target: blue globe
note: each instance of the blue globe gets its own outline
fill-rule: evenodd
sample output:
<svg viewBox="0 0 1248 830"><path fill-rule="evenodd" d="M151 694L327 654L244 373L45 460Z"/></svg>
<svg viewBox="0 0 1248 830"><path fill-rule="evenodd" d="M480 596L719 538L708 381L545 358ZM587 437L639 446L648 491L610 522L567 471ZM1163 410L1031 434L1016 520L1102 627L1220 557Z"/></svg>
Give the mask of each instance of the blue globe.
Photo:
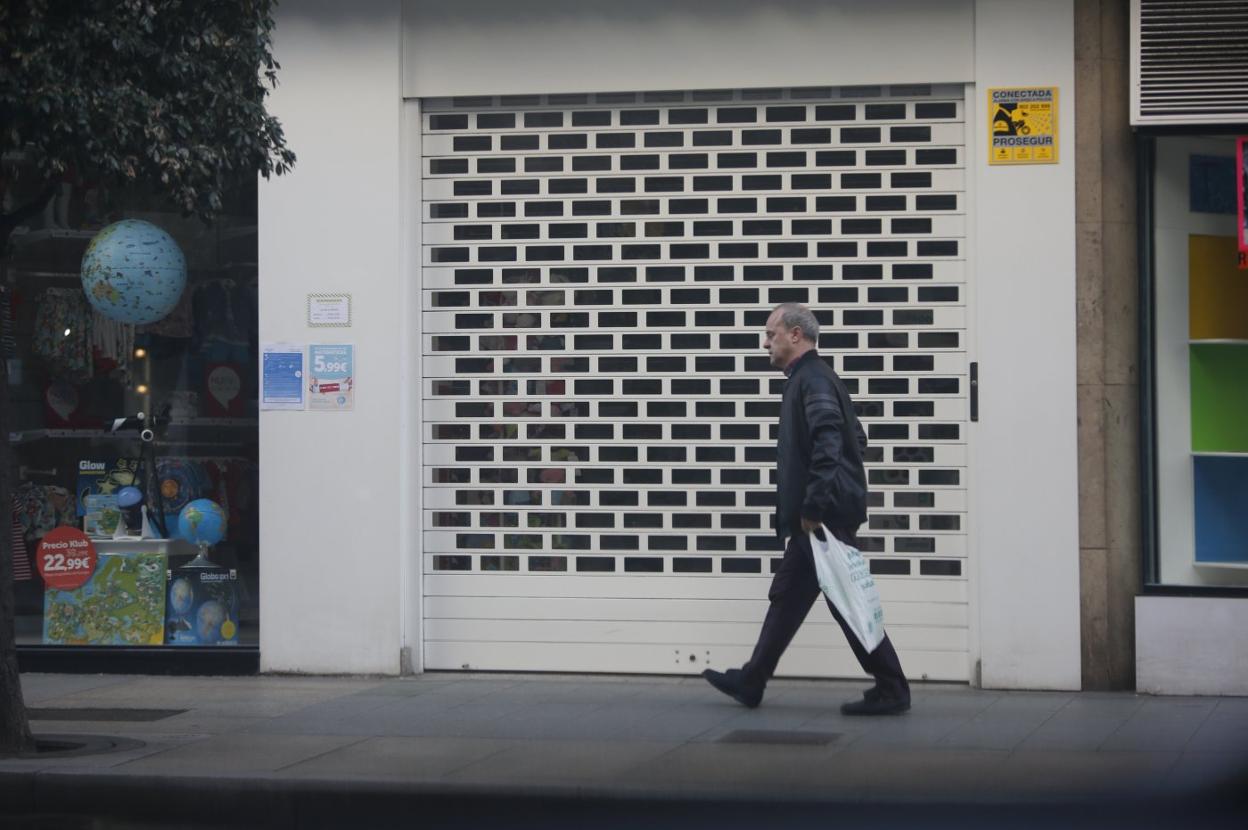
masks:
<svg viewBox="0 0 1248 830"><path fill-rule="evenodd" d="M178 515L178 535L192 543L214 545L224 538L227 525L227 518L220 506L210 499L196 499L185 506Z"/></svg>
<svg viewBox="0 0 1248 830"><path fill-rule="evenodd" d="M103 228L90 242L82 260L81 273L83 288L90 304L104 316L123 323L144 324L155 322L166 316L177 304L185 286L187 273L185 257L174 239L159 227L141 220L124 220Z"/></svg>
<svg viewBox="0 0 1248 830"><path fill-rule="evenodd" d="M190 610L194 597L194 591L189 581L184 578L178 578L171 583L168 597L170 606L176 614L181 615Z"/></svg>
<svg viewBox="0 0 1248 830"><path fill-rule="evenodd" d="M196 633L201 644L215 644L223 638L221 629L223 624L229 619L226 607L216 600L209 600L199 607L196 616Z"/></svg>

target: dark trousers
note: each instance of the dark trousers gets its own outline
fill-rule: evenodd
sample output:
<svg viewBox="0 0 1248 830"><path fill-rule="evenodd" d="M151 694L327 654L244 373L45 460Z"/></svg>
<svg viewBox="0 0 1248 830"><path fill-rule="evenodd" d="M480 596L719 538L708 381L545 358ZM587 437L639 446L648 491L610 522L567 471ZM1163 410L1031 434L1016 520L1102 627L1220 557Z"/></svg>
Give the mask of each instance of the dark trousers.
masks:
<svg viewBox="0 0 1248 830"><path fill-rule="evenodd" d="M769 592L770 605L752 656L742 669L742 680L748 688L762 689L772 676L781 657L820 593L810 543L806 535L800 531L790 538L779 568L774 576ZM887 698L910 700L909 687L893 645L887 635L873 652L867 653L835 607L828 601L828 606L842 630L863 670L874 677L880 693ZM846 544L853 544L852 534L835 533Z"/></svg>

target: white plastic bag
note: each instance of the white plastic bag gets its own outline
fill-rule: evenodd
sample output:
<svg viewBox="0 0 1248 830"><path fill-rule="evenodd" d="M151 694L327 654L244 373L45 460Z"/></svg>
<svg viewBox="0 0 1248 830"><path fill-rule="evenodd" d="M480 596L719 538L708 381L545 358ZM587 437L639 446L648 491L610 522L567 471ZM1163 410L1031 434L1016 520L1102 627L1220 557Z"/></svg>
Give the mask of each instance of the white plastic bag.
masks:
<svg viewBox="0 0 1248 830"><path fill-rule="evenodd" d="M824 525L822 529L823 541L814 532L809 535L818 582L821 590L837 609L864 648L869 653L875 650L884 638L883 613L878 591L867 562L857 549L840 542Z"/></svg>

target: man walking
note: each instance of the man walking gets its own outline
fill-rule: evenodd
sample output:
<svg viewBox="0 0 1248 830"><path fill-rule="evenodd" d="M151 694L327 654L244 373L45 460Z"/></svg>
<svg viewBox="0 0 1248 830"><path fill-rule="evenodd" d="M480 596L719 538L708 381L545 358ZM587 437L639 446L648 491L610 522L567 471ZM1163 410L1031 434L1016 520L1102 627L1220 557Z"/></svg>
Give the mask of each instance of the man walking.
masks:
<svg viewBox="0 0 1248 830"><path fill-rule="evenodd" d="M779 538L788 538L784 556L769 589L770 605L751 659L741 668L720 672L708 669L702 674L713 686L749 708L757 707L782 655L820 593L809 536L824 524L843 543L854 545L856 530L866 518L866 480L862 457L867 442L842 381L817 353L819 324L809 308L792 302L775 307L766 324L765 344L773 366L783 370L788 378L784 388L777 444L777 507L774 524ZM875 685L859 700L843 704L840 711L848 715L900 714L910 708L910 690L893 645L887 635L876 649L868 654L831 602L827 603L864 671L875 677Z"/></svg>

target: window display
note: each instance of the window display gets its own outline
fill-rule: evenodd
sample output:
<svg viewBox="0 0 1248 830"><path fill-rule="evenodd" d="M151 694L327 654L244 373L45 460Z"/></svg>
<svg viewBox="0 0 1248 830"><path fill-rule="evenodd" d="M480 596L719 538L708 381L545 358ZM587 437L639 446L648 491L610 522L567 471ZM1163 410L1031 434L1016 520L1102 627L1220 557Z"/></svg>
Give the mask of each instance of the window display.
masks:
<svg viewBox="0 0 1248 830"><path fill-rule="evenodd" d="M257 287L256 188L250 180L234 187L218 220L212 226L180 214L144 191L111 192L70 175L43 210L13 231L0 258L0 318L5 322L1 348L9 370L12 507L18 644L91 646L252 645L258 644ZM80 584L68 585L50 578L54 550L39 545L66 528L90 541L95 555ZM0 187L6 208L33 199L23 157L5 156Z"/></svg>
<svg viewBox="0 0 1248 830"><path fill-rule="evenodd" d="M1156 434L1157 540L1156 582L1165 586L1248 586L1248 271L1240 267L1243 180L1242 141L1229 137L1162 136L1156 142L1153 248L1155 323L1154 337Z"/></svg>

